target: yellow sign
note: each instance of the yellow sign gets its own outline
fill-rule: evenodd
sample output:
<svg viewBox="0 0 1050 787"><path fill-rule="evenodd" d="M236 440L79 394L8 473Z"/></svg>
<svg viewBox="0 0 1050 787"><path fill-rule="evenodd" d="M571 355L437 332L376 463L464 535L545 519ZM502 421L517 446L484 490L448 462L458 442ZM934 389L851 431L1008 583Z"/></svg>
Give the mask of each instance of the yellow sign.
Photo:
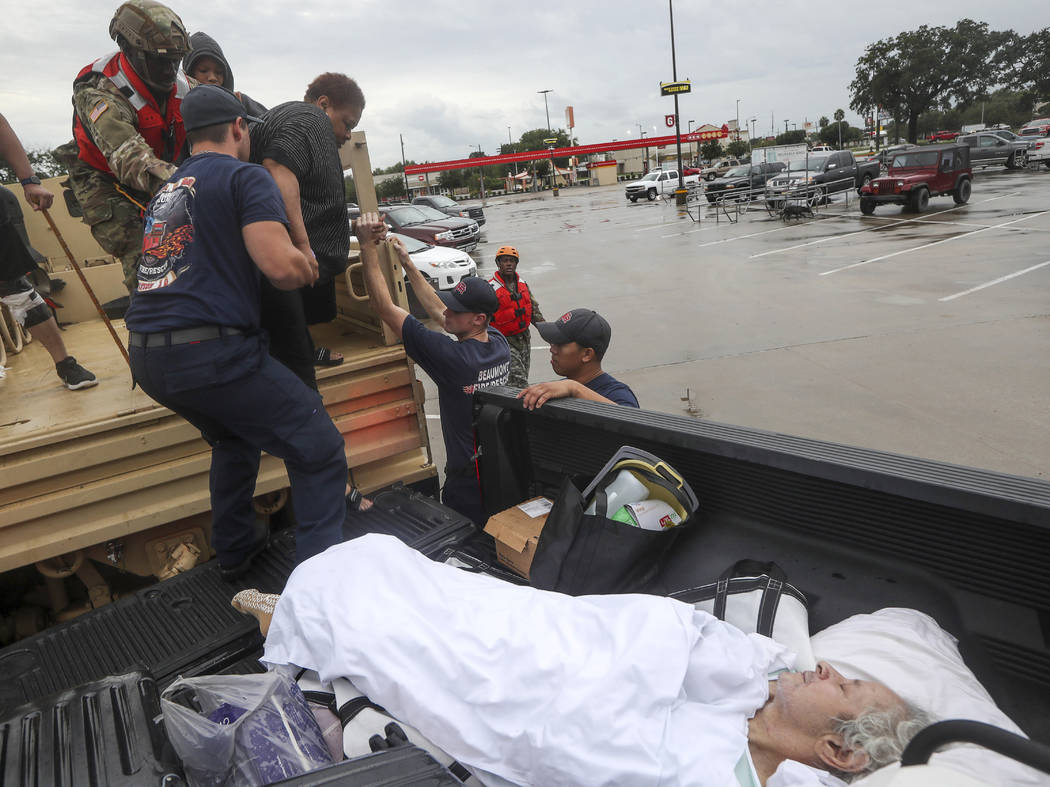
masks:
<svg viewBox="0 0 1050 787"><path fill-rule="evenodd" d="M555 138L548 138L543 140L544 144L549 145L553 145L557 143L559 139Z"/></svg>
<svg viewBox="0 0 1050 787"><path fill-rule="evenodd" d="M675 82L660 82L661 96L672 95L691 92L691 82L687 80Z"/></svg>

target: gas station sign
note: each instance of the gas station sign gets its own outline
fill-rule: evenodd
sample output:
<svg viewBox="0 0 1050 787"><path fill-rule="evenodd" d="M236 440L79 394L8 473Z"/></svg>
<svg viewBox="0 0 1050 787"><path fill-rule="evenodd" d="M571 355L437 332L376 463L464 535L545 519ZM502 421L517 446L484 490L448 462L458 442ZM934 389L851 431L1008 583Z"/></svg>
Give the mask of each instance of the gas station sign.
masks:
<svg viewBox="0 0 1050 787"><path fill-rule="evenodd" d="M661 96L665 96L691 92L691 83L688 79L683 81L669 82L660 82Z"/></svg>

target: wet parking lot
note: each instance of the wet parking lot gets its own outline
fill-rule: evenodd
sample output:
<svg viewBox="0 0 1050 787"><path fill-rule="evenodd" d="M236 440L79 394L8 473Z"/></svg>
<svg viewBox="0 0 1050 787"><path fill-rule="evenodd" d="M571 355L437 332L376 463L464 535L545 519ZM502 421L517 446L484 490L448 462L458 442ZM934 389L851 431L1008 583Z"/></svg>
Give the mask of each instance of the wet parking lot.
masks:
<svg viewBox="0 0 1050 787"><path fill-rule="evenodd" d="M531 285L548 319L581 305L599 310L613 325L613 338L604 368L631 385L645 408L1030 476L1048 477L1050 454L1050 170L977 171L970 203L957 207L949 197L933 198L922 215L884 204L870 218L861 215L855 198L817 208L813 219L786 222L754 204L733 223L707 206L686 213L668 201L628 203L620 186L563 189L556 199L549 194L499 197L488 202L481 244L474 253L480 275L491 276L495 249L508 243L521 251L520 273ZM531 381L553 379L546 347L534 331ZM436 416L436 395L428 382L431 417ZM441 453L436 418L431 440Z"/></svg>

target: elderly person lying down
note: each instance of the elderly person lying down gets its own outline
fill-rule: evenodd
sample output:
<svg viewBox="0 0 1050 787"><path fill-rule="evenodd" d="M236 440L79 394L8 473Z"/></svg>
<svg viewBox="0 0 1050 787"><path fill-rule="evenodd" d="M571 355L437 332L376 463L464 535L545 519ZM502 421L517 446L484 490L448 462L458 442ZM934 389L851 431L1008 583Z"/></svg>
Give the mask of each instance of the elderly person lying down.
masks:
<svg viewBox="0 0 1050 787"><path fill-rule="evenodd" d="M345 677L393 716L410 724L490 784L550 785L775 785L801 763L845 776L867 773L898 758L907 740L930 721L881 683L846 679L824 662L808 673L790 672L794 655L767 637L745 633L681 601L646 595L572 597L515 585L434 562L389 536L370 535L332 547L295 568L281 597L246 591L234 598L235 607L258 617L266 638L264 662L316 670L323 682Z"/></svg>

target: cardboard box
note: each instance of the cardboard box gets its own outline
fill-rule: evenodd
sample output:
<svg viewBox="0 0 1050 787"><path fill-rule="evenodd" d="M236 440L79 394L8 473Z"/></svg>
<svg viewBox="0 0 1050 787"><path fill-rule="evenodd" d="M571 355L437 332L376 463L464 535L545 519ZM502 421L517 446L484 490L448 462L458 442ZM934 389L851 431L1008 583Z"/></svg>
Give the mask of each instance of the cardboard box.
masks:
<svg viewBox="0 0 1050 787"><path fill-rule="evenodd" d="M552 501L544 497L537 497L511 508L498 513L490 517L485 527L485 532L493 536L496 542L497 557L500 562L525 578L529 578L529 571L535 552L538 539L552 505Z"/></svg>

